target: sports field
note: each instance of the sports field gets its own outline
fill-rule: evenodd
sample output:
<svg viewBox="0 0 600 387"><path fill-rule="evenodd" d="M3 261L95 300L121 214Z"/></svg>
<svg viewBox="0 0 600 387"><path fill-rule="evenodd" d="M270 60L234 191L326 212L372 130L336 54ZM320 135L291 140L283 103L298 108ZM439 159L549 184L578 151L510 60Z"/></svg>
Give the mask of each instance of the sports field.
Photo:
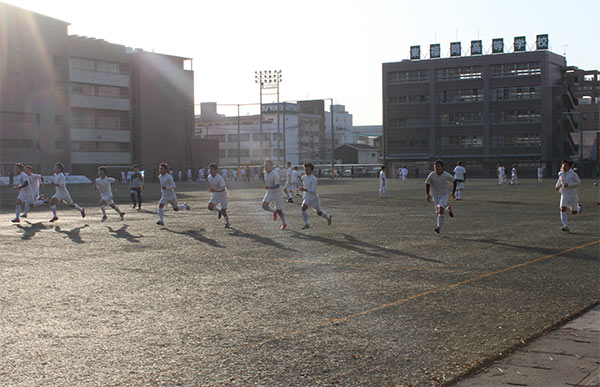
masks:
<svg viewBox="0 0 600 387"><path fill-rule="evenodd" d="M108 221L103 223L91 186L68 186L73 199L86 207L87 218L61 204L58 209L59 222L51 225L49 209L36 210L18 225L11 224L15 191L1 190L0 242L0 385L187 385L437 385L447 383L600 300L600 262L599 189L586 179L578 190L584 214L569 217L570 234L562 232L558 208L559 194L553 190L554 180L522 180L519 186L497 185L496 179L467 180L463 201L451 203L456 216L446 220L441 235L436 235L434 207L425 201L424 179L389 180L388 200L378 199L378 179L319 180L322 207L334 217L332 225L310 212L311 229L301 231L300 202L285 204L289 230L283 231L260 206L265 187L257 183L229 183L231 229L205 208L210 196L204 183L179 183L178 198L190 204L191 212L165 211L165 226L155 225L159 185L147 184L143 211L132 210L126 189L114 195L127 214L124 221L107 208Z"/></svg>

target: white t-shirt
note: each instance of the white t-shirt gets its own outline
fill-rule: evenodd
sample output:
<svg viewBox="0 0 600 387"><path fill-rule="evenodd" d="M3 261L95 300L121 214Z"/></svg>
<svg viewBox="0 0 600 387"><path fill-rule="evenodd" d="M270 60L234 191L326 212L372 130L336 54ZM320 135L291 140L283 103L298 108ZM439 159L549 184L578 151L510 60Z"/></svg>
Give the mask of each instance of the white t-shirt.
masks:
<svg viewBox="0 0 600 387"><path fill-rule="evenodd" d="M460 166L456 166L454 170L455 178L457 180L464 180L464 176L466 172L466 170L464 167Z"/></svg>
<svg viewBox="0 0 600 387"><path fill-rule="evenodd" d="M28 176L30 184L32 185L32 189L37 192L39 191L41 179L41 175L39 174L32 174Z"/></svg>
<svg viewBox="0 0 600 387"><path fill-rule="evenodd" d="M30 196L33 192L32 185L29 177L25 172L21 172L14 180L14 184L18 186L22 186L26 181L28 185L24 187L19 190L19 194Z"/></svg>
<svg viewBox="0 0 600 387"><path fill-rule="evenodd" d="M54 174L53 183L56 187L56 193L65 195L69 195L66 186L66 180L65 175L61 172L57 174L56 173Z"/></svg>
<svg viewBox="0 0 600 387"><path fill-rule="evenodd" d="M99 177L95 180L96 185L98 188L100 192L101 197L104 197L112 195L111 184L115 182L115 179L111 177L107 177L103 178Z"/></svg>
<svg viewBox="0 0 600 387"><path fill-rule="evenodd" d="M280 181L279 177L278 172L275 168L269 172L265 170L264 174L266 186L269 187L275 187L269 189L278 189L279 187Z"/></svg>
<svg viewBox="0 0 600 387"><path fill-rule="evenodd" d="M169 174L159 174L159 179L161 187L161 191L164 193L174 193L174 189L176 186L172 176Z"/></svg>
<svg viewBox="0 0 600 387"><path fill-rule="evenodd" d="M293 180L293 170L291 167L287 169L287 173L286 178L288 184L291 184Z"/></svg>
<svg viewBox="0 0 600 387"><path fill-rule="evenodd" d="M226 188L225 181L221 175L217 174L213 177L210 173L208 176L209 187L214 191L212 192L223 192Z"/></svg>
<svg viewBox="0 0 600 387"><path fill-rule="evenodd" d="M292 175L292 182L293 184L297 184L299 182L298 177L299 179L299 174L298 170L293 170Z"/></svg>
<svg viewBox="0 0 600 387"><path fill-rule="evenodd" d="M402 175L405 179L407 177L408 173L408 169L404 168L402 170Z"/></svg>
<svg viewBox="0 0 600 387"><path fill-rule="evenodd" d="M380 185L383 186L386 184L386 176L385 171L381 170L379 175L380 181Z"/></svg>
<svg viewBox="0 0 600 387"><path fill-rule="evenodd" d="M311 200L313 200L318 199L317 190L317 179L314 174L314 173L309 174L311 175L306 175L302 177L303 187L308 191L304 191L303 194L304 199Z"/></svg>
<svg viewBox="0 0 600 387"><path fill-rule="evenodd" d="M438 175L434 170L426 177L425 183L431 185L431 192L434 198L438 198L449 193L448 183L454 183L454 178L452 175L445 171Z"/></svg>
<svg viewBox="0 0 600 387"><path fill-rule="evenodd" d="M517 170L516 168L512 168L511 171L512 176L515 177L517 176Z"/></svg>
<svg viewBox="0 0 600 387"><path fill-rule="evenodd" d="M538 167L537 172L538 176L542 176L543 174L543 169L542 167Z"/></svg>
<svg viewBox="0 0 600 387"><path fill-rule="evenodd" d="M579 177L573 169L569 169L566 173L561 171L559 175L558 179L556 183L556 187L559 188L559 192L563 195L572 195L577 193L577 188L580 183ZM565 182L569 187L563 187Z"/></svg>

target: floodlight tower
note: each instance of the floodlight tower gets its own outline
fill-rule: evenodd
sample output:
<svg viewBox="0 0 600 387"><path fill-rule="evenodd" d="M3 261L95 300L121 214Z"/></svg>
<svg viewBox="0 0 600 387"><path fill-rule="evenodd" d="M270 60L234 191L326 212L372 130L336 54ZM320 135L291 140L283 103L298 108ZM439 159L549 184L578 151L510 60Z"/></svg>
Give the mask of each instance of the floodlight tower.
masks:
<svg viewBox="0 0 600 387"><path fill-rule="evenodd" d="M272 95L276 94L277 98L277 135L278 163L281 163L281 156L280 143L281 139L280 134L280 126L279 117L280 113L279 90L279 85L282 81L282 70L266 70L264 71L255 71L255 83L259 84L260 98L260 154L261 160L264 155L263 152L263 112L262 103L264 95ZM276 93L265 93L264 90L276 90Z"/></svg>

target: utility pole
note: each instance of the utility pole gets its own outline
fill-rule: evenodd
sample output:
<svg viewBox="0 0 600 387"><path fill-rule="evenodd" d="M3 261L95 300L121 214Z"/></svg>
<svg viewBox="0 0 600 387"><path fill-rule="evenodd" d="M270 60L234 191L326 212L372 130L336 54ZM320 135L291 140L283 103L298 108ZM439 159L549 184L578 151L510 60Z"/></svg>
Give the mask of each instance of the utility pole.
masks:
<svg viewBox="0 0 600 387"><path fill-rule="evenodd" d="M241 134L240 133L240 106L241 105L237 104L237 152L238 170L241 166L240 155L241 150L240 139Z"/></svg>

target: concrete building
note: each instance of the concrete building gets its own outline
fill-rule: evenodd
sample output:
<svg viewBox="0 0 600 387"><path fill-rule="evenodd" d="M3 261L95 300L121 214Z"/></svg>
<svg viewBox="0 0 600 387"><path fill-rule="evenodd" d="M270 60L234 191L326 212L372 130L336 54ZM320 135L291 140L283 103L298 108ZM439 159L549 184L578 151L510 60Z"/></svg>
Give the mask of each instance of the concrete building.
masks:
<svg viewBox="0 0 600 387"><path fill-rule="evenodd" d="M383 133L383 125L363 125L359 126L352 126L352 136L354 140L353 142L356 143L372 145L373 146L376 140L381 138Z"/></svg>
<svg viewBox="0 0 600 387"><path fill-rule="evenodd" d="M32 164L44 173L50 173L55 162L63 162L72 174L95 175L98 166L103 165L120 170L130 167L132 162L142 163L143 168L152 168L162 161L168 161L175 169L191 166L193 152L191 138L194 123L193 108L193 73L190 59L135 50L97 39L68 35L68 23L16 7L0 3L0 151L1 173L6 173L16 161Z"/></svg>
<svg viewBox="0 0 600 387"><path fill-rule="evenodd" d="M544 164L548 175L554 176L562 159L577 153L571 137L573 128L569 121L568 95L565 79L566 59L545 49L485 55L460 56L460 48L449 58L419 59L383 64L383 115L384 157L387 164L406 164L429 163L439 157L451 162L462 158L471 175L493 176L497 163L518 164L523 174L533 174L539 164Z"/></svg>
<svg viewBox="0 0 600 387"><path fill-rule="evenodd" d="M346 109L344 105L334 105L330 109L330 111L325 111L325 131L330 138L331 134L331 126L332 122L331 117L331 111L333 108L333 122L335 129L335 145L336 147L343 144L356 142L355 135L353 131L353 117Z"/></svg>
<svg viewBox="0 0 600 387"><path fill-rule="evenodd" d="M343 164L376 164L379 162L380 154L380 150L373 146L365 144L343 144L335 149L335 159L340 161Z"/></svg>

